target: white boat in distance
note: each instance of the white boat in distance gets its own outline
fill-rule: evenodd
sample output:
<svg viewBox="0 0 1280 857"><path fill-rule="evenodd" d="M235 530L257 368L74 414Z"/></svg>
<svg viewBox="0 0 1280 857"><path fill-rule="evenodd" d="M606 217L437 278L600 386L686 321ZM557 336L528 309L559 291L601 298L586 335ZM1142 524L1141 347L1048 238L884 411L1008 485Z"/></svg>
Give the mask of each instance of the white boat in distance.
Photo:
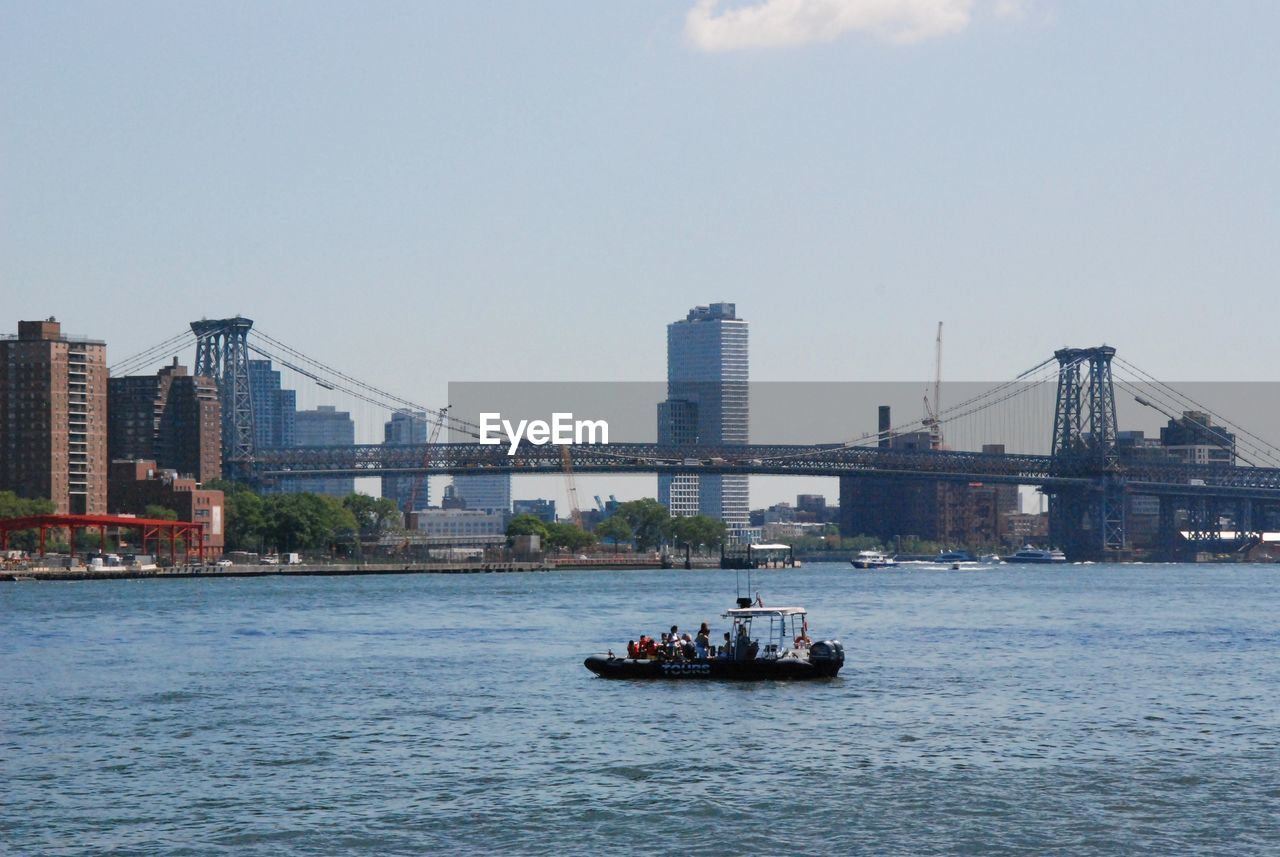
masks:
<svg viewBox="0 0 1280 857"><path fill-rule="evenodd" d="M1060 549L1039 549L1027 544L1023 549L1009 556L1003 558L1006 563L1035 564L1062 564L1067 562L1065 555Z"/></svg>
<svg viewBox="0 0 1280 857"><path fill-rule="evenodd" d="M896 560L883 553L876 551L861 551L850 561L854 568L863 569L870 569L892 567L898 566Z"/></svg>

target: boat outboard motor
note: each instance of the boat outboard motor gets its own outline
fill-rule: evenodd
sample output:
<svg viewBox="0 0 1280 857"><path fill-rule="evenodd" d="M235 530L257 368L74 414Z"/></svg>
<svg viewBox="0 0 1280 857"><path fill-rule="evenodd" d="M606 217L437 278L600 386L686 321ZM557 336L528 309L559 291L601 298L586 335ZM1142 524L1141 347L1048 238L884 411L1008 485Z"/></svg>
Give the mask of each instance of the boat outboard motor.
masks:
<svg viewBox="0 0 1280 857"><path fill-rule="evenodd" d="M821 675L835 676L844 664L844 650L842 644L836 640L823 640L810 645L808 656L811 662Z"/></svg>

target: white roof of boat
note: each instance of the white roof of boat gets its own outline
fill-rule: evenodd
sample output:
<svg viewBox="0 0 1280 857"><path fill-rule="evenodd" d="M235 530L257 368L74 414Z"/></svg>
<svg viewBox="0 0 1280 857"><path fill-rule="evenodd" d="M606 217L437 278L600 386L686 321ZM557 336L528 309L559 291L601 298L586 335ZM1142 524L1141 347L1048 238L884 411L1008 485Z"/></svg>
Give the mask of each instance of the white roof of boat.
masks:
<svg viewBox="0 0 1280 857"><path fill-rule="evenodd" d="M806 608L798 607L749 607L747 608L733 608L726 611L723 615L727 617L737 617L742 618L755 616L776 615L788 615L807 614Z"/></svg>
<svg viewBox="0 0 1280 857"><path fill-rule="evenodd" d="M786 544L778 543L758 543L750 545L751 550L755 551L764 550L789 550L791 546Z"/></svg>

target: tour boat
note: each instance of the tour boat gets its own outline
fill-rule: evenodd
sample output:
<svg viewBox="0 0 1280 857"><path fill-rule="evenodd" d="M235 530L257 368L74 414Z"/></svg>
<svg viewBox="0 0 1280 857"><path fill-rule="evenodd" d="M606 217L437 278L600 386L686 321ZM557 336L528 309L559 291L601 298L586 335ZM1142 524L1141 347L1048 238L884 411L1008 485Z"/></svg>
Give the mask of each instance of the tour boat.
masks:
<svg viewBox="0 0 1280 857"><path fill-rule="evenodd" d="M1027 544L1023 549L1002 559L1007 563L1024 564L1059 564L1066 563L1067 559L1062 551L1057 549L1039 549Z"/></svg>
<svg viewBox="0 0 1280 857"><path fill-rule="evenodd" d="M644 659L597 654L586 658L584 664L592 673L605 678L766 680L833 678L845 663L843 645L835 639L809 643L806 610L800 607L776 607L750 606L750 599L739 599L739 607L725 612L722 616L731 621L730 641L727 653L703 658L658 658Z"/></svg>
<svg viewBox="0 0 1280 857"><path fill-rule="evenodd" d="M896 560L883 553L875 551L860 551L851 561L852 566L859 569L872 569L879 568L894 567L898 564Z"/></svg>

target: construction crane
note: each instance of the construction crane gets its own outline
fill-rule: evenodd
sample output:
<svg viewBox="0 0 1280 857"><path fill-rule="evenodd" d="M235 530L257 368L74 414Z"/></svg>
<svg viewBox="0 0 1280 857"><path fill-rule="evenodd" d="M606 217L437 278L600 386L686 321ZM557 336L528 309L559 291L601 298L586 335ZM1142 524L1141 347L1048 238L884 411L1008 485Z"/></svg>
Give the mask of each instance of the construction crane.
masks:
<svg viewBox="0 0 1280 857"><path fill-rule="evenodd" d="M439 413L439 418L432 425L423 456L423 471L429 466L433 447L437 443L441 429L448 420L448 412L452 405L446 405ZM408 501L403 511L405 515L405 523L408 527L409 521L408 516L416 510L416 499L426 476L425 471L414 477Z"/></svg>
<svg viewBox="0 0 1280 857"><path fill-rule="evenodd" d="M575 477L573 472L569 445L565 444L560 446L563 473L564 473L566 491L570 506L571 518L575 526L582 528L582 515L579 505Z"/></svg>
<svg viewBox="0 0 1280 857"><path fill-rule="evenodd" d="M930 441L930 448L936 450L943 448L944 441L940 413L940 389L942 365L942 334L943 322L938 322L935 346L935 372L932 390L932 401L927 390L924 399L924 407L926 416L922 422L928 430Z"/></svg>

